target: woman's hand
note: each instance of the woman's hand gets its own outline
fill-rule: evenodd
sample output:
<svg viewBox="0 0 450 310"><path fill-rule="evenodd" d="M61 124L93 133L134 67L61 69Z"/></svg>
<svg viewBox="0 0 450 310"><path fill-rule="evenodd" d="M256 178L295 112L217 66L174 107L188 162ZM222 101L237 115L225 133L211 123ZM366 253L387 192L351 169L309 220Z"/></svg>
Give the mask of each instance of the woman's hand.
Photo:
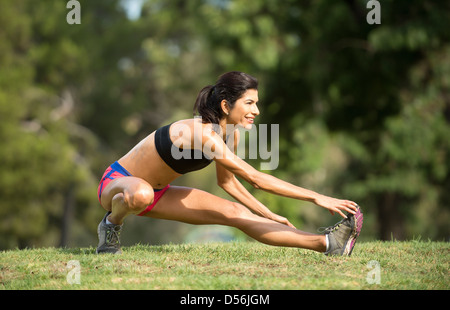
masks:
<svg viewBox="0 0 450 310"><path fill-rule="evenodd" d="M287 218L281 216L274 213L272 213L269 219L271 219L272 220L288 226L293 228L297 228L287 220Z"/></svg>
<svg viewBox="0 0 450 310"><path fill-rule="evenodd" d="M352 214L355 214L357 210L357 204L353 201L337 199L329 197L323 195L320 195L315 199L314 203L329 210L329 212L334 216L335 212L339 213L343 218L347 218L347 216L342 211L346 211Z"/></svg>

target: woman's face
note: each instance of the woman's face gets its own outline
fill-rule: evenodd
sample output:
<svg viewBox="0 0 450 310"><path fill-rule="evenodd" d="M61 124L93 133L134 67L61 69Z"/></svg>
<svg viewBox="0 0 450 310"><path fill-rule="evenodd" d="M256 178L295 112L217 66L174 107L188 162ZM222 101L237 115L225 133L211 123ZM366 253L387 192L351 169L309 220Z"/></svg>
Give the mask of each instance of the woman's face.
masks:
<svg viewBox="0 0 450 310"><path fill-rule="evenodd" d="M241 126L247 129L251 129L254 122L255 117L259 114L259 110L257 106L258 100L258 91L255 89L248 89L235 103L233 109L229 109L228 105L226 105L226 112L228 112L227 119L227 124L233 124Z"/></svg>

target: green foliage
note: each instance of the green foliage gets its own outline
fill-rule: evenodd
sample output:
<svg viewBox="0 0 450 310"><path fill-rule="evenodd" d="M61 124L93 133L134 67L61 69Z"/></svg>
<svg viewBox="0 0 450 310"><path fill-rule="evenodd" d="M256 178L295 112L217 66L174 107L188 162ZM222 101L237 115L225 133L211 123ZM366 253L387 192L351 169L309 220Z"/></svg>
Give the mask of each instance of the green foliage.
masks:
<svg viewBox="0 0 450 310"><path fill-rule="evenodd" d="M20 1L12 3L2 1L0 5L2 29L0 35L3 43L0 52L0 64L2 71L0 82L0 136L3 146L0 151L0 159L2 166L0 177L0 211L1 215L0 226L0 248L32 245L57 245L61 228L60 220L65 212L64 207L72 199L81 204L78 215L82 214L84 209L92 205L93 198L86 199L86 191L95 196L95 183L88 162L94 153L97 137L76 123L76 117L72 115L75 104L71 87L75 77L81 74L83 51L76 48L76 44L66 36L70 33L63 18L60 22L56 17L65 15L65 9L55 3L47 5ZM68 193L72 191L76 194L72 197ZM44 18L52 15L56 18Z"/></svg>
<svg viewBox="0 0 450 310"><path fill-rule="evenodd" d="M450 82L449 5L444 1L382 1L381 6L381 25L367 25L365 1L315 1L223 0L145 0L140 18L128 20L120 0L81 0L81 25L67 25L65 1L0 0L0 161L2 165L0 172L0 248L23 247L33 245L90 244L95 241L95 229L103 211L98 205L96 194L97 181L106 167L157 127L177 119L190 117L197 92L227 70L243 70L260 79L260 123L280 124L280 163L278 169L269 173L298 185L329 195L355 200L364 208L366 223L362 238L405 239L418 234L440 240L449 236L450 140ZM301 202L289 200L250 189L267 206L307 231L335 220L323 210ZM214 174L209 170L183 177L177 182L223 195L215 186ZM59 236L66 228L70 236L65 239Z"/></svg>

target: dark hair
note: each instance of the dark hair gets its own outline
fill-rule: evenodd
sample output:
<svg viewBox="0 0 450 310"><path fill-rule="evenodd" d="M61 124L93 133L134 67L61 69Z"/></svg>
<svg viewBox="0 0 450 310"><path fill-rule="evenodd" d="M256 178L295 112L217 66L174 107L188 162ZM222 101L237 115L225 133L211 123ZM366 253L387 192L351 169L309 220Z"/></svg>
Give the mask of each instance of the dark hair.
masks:
<svg viewBox="0 0 450 310"><path fill-rule="evenodd" d="M194 106L194 116L198 113L202 118L202 123L211 123L218 124L220 119L225 115L220 104L222 100L226 100L231 110L233 108L236 101L249 89L258 89L258 83L257 79L245 73L236 71L232 71L221 75L215 85L209 85L203 88L199 93Z"/></svg>

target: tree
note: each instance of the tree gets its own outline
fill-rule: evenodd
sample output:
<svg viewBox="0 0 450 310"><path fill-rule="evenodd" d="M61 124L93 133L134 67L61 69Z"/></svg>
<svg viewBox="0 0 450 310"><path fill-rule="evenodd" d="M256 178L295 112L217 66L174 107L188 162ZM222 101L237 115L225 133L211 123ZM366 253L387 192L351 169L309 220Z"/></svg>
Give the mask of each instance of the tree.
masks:
<svg viewBox="0 0 450 310"><path fill-rule="evenodd" d="M280 168L273 173L313 189L356 200L368 211L369 222L376 222L369 230L377 230L381 239L409 237L417 233L437 239L448 235L448 227L440 221L433 225L428 215L448 219L448 144L443 141L448 132L449 108L447 79L449 36L449 5L443 2L427 1L383 1L381 5L381 24L369 25L365 19L368 12L363 1L330 2L328 1L285 1L283 5L270 1L248 1L205 2L197 10L213 63L221 71L240 69L262 77L263 123L280 123ZM417 152L417 145L427 145L427 156ZM327 175L320 186L315 175ZM333 156L321 154L332 152L339 156L332 165ZM376 221L370 221L371 214L376 214Z"/></svg>
<svg viewBox="0 0 450 310"><path fill-rule="evenodd" d="M2 71L0 78L0 135L2 143L0 158L3 164L0 174L0 214L1 248L47 245L67 244L67 237L60 238L60 232L70 223L68 215L72 214L79 222L82 227L95 231L95 225L88 217L96 200L95 190L98 182L94 172L99 146L95 133L78 123L80 93L77 89L83 80L88 77L88 67L97 60L89 57L89 51L76 41L89 32L87 28L68 25L65 18L67 12L64 3L56 2L0 1L0 36L2 40L0 51L0 64Z"/></svg>
<svg viewBox="0 0 450 310"><path fill-rule="evenodd" d="M366 214L365 236L402 239L420 234L425 237L440 238L448 236L449 174L449 148L448 140L450 116L449 89L449 5L444 2L428 1L381 1L381 24L368 25L366 2L354 0L335 2L321 0L311 1L221 0L145 0L140 19L128 20L119 0L80 0L81 23L69 25L66 20L68 10L64 1L0 1L0 138L2 142L0 180L0 248L95 242L95 230L103 211L98 205L96 190L99 179L106 166L159 126L181 118L190 117L197 93L204 85L212 83L219 74L232 70L246 71L260 79L260 124L280 124L280 164L277 170L267 172L297 184L325 194L352 199L361 204ZM324 210L254 190L255 195L274 211L286 216L295 224L306 230L336 219L324 216ZM225 196L214 184L214 174L209 170L185 176L179 181ZM70 227L80 232L74 235Z"/></svg>

